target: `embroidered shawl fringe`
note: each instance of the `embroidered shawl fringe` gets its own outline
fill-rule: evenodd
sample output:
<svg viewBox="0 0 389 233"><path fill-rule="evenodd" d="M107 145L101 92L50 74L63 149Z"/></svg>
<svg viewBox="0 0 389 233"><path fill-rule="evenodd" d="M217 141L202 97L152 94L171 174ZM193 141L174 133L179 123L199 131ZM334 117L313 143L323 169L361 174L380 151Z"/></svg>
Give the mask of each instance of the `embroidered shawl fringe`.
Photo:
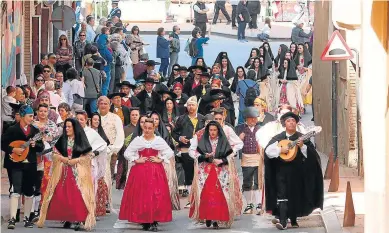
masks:
<svg viewBox="0 0 389 233"><path fill-rule="evenodd" d="M96 225L95 212L95 205L96 207L95 198L93 184L91 175L91 159L89 155L84 156L80 157L80 162L76 166L78 174L76 181L77 185L80 190L82 197L88 211L88 214L84 224L84 228L89 231ZM54 153L53 157L52 172L42 204L40 218L36 225L40 228L44 227L43 226L47 216L47 211L55 191L55 189L61 178L62 172L64 165L59 159L61 155L56 153Z"/></svg>

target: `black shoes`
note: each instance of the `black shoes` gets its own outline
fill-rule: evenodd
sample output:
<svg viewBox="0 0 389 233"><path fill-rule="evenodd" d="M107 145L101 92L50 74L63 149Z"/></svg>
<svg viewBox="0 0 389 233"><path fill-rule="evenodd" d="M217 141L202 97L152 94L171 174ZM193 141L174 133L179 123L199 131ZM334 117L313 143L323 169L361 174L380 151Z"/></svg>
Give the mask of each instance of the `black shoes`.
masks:
<svg viewBox="0 0 389 233"><path fill-rule="evenodd" d="M219 229L219 226L217 222L213 222L213 228L215 229Z"/></svg>
<svg viewBox="0 0 389 233"><path fill-rule="evenodd" d="M16 221L16 219L15 218L11 218L8 222L8 229L15 229Z"/></svg>
<svg viewBox="0 0 389 233"><path fill-rule="evenodd" d="M152 223L144 223L140 225L142 225L142 229L145 231L150 231L157 232L158 230L157 225L158 227L158 223L156 222Z"/></svg>
<svg viewBox="0 0 389 233"><path fill-rule="evenodd" d="M276 226L277 229L282 230L286 230L287 228L287 224L286 223L282 224L283 223L277 223Z"/></svg>
<svg viewBox="0 0 389 233"><path fill-rule="evenodd" d="M182 194L182 198L183 196L184 198L189 196L189 191L187 190L183 190Z"/></svg>
<svg viewBox="0 0 389 233"><path fill-rule="evenodd" d="M296 219L295 220L291 220L291 224L292 228L299 228L299 226Z"/></svg>
<svg viewBox="0 0 389 233"><path fill-rule="evenodd" d="M150 229L151 225L150 223L143 223L145 224L140 224L142 225L142 229L145 231L148 231Z"/></svg>
<svg viewBox="0 0 389 233"><path fill-rule="evenodd" d="M244 211L244 214L252 214L254 206L253 204L248 204Z"/></svg>
<svg viewBox="0 0 389 233"><path fill-rule="evenodd" d="M152 225L151 223L150 231L157 232L158 230L157 225L158 225L155 221Z"/></svg>
<svg viewBox="0 0 389 233"><path fill-rule="evenodd" d="M63 226L64 228L69 229L71 226L71 222L68 222L66 221Z"/></svg>
<svg viewBox="0 0 389 233"><path fill-rule="evenodd" d="M34 224L29 220L29 217L25 216L24 221L24 227L29 228L33 228Z"/></svg>
<svg viewBox="0 0 389 233"><path fill-rule="evenodd" d="M210 220L206 220L206 226L209 227L212 225L212 221Z"/></svg>
<svg viewBox="0 0 389 233"><path fill-rule="evenodd" d="M33 223L39 222L38 221L40 216L39 215L40 211L36 211L31 213L30 214L29 221Z"/></svg>

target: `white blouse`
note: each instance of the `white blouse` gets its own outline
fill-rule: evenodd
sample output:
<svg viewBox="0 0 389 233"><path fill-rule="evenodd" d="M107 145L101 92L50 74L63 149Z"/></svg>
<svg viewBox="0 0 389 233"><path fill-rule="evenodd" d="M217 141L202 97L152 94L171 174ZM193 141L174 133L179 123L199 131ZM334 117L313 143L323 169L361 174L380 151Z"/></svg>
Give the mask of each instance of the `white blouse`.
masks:
<svg viewBox="0 0 389 233"><path fill-rule="evenodd" d="M130 163L135 161L135 160L139 159L139 151L141 151L144 149L153 149L158 151L158 157L162 159L165 163L170 163L169 159L174 156L174 152L173 151L166 142L161 137L157 136L155 136L153 140L149 141L147 140L142 136L138 136L129 145L124 153L124 156Z"/></svg>

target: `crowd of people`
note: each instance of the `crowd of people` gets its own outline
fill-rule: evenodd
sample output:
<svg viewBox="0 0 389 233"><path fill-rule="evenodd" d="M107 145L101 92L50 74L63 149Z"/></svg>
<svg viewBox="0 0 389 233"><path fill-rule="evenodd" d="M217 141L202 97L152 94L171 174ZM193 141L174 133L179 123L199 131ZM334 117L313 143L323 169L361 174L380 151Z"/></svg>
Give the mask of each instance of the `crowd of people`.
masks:
<svg viewBox="0 0 389 233"><path fill-rule="evenodd" d="M42 228L46 220L62 222L64 227L91 230L96 226L96 219L102 218L112 210L112 189L124 190L118 219L140 224L144 230L157 231L159 222L172 222L172 211L181 209L180 198L188 198L184 208L189 208L189 217L195 221L205 223L206 227L231 227L236 217L242 214L262 213L266 211L275 216L272 222L281 230L287 228L289 218L293 227L298 227L297 218L308 215L315 209L323 207L323 181L319 157L312 143L301 136L310 131L300 121L300 115L304 114L305 104L310 103L311 71L311 44L293 43L289 46L282 44L274 55L268 42L250 51L247 61L234 68L227 52L220 52L211 67L205 63L201 46L209 40L199 24L192 32L193 38L189 44L193 60L188 68L179 62L179 27L175 26L166 40L164 28L158 30L157 57L161 59L159 72L155 71L157 62L148 58L143 49L144 43L139 35L139 28L135 25L127 35L120 19L121 12L115 1L108 21L101 19L98 31L93 31L95 18L89 15L76 33L77 38L72 47L65 35L60 35L57 52L41 56L41 63L35 66L33 86L8 86L2 104L2 128L1 149L5 153L4 166L7 170L10 184L10 217L8 228L13 230L19 221L23 198L24 226L29 228L35 225ZM297 153L293 161L283 160L281 154L287 154L293 148L277 146L284 139L296 141ZM133 66L134 84L126 80L129 65ZM243 184L239 180L236 163L240 158L243 175ZM238 104L238 117L234 110ZM204 8L199 4L199 13ZM247 205L242 206L245 198Z"/></svg>

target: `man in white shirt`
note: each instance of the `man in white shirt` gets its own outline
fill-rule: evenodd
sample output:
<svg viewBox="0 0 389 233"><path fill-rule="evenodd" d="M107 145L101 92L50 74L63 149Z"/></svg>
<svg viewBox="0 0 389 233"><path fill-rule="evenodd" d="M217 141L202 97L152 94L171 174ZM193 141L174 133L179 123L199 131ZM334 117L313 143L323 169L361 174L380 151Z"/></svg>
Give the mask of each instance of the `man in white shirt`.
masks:
<svg viewBox="0 0 389 233"><path fill-rule="evenodd" d="M86 38L87 42L94 42L94 40L96 36L96 34L93 28L94 28L95 24L95 19L92 15L88 15L86 18L87 23L86 30Z"/></svg>

